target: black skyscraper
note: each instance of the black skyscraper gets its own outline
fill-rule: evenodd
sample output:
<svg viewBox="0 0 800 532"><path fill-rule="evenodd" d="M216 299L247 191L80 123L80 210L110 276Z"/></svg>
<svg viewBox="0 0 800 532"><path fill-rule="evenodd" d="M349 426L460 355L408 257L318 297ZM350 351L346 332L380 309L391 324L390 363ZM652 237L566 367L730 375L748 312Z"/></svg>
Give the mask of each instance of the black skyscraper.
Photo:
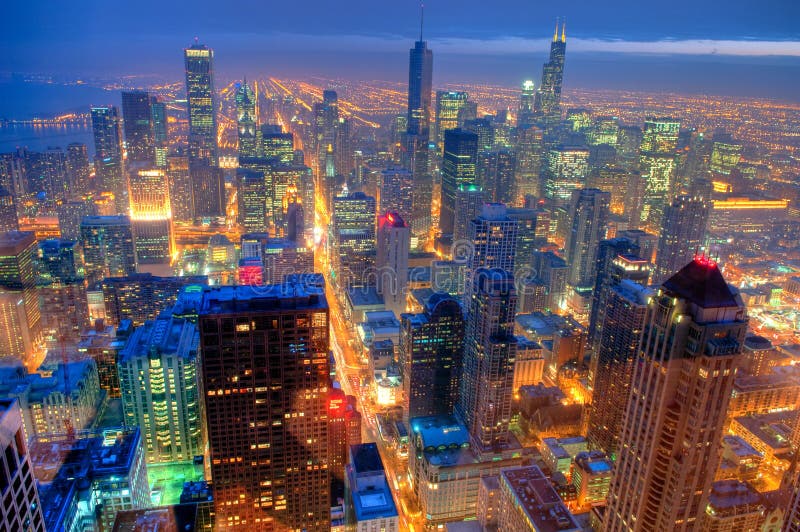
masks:
<svg viewBox="0 0 800 532"><path fill-rule="evenodd" d="M544 64L540 86L536 94L534 106L536 117L546 123L550 123L558 121L561 112L560 105L566 47L565 24L563 24L560 39L558 35L558 23L551 44L549 61Z"/></svg>

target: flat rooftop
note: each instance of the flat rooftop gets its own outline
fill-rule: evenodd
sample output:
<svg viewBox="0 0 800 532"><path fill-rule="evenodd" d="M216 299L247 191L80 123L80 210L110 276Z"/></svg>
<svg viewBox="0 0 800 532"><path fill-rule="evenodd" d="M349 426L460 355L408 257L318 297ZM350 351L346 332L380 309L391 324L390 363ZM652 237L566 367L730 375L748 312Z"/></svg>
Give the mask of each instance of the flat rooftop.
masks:
<svg viewBox="0 0 800 532"><path fill-rule="evenodd" d="M578 531L583 530L570 511L566 507L548 479L538 467L530 466L503 469L500 473L502 483L506 485L513 495L519 508L524 512L539 532L553 532Z"/></svg>
<svg viewBox="0 0 800 532"><path fill-rule="evenodd" d="M352 307L356 308L361 307L378 307L384 305L384 299L377 291L376 287L371 286L367 287L353 287L347 290L347 295Z"/></svg>
<svg viewBox="0 0 800 532"><path fill-rule="evenodd" d="M364 444L352 445L350 450L352 458L352 462L354 469L357 474L377 472L385 471L376 443L366 443Z"/></svg>
<svg viewBox="0 0 800 532"><path fill-rule="evenodd" d="M264 285L256 287L250 286L217 286L205 288L199 315L209 315L237 313L279 311L288 309L299 310L327 309L328 305L324 293L319 289L307 285L283 283L285 284Z"/></svg>

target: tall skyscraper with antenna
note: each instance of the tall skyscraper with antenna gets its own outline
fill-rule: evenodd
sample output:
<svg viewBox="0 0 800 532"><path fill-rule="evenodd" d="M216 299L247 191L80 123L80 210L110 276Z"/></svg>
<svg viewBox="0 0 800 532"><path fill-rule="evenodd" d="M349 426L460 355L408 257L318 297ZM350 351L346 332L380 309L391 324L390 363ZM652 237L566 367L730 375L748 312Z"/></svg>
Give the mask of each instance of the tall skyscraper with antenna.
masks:
<svg viewBox="0 0 800 532"><path fill-rule="evenodd" d="M420 38L410 50L408 93L407 127L405 139L404 165L412 170L415 184L413 196L413 210L411 220L412 232L418 236L425 237L430 228L431 222L432 188L432 178L429 171L428 154L428 146L430 138L430 126L433 54L423 39L423 13L421 10L420 25Z"/></svg>
<svg viewBox="0 0 800 532"><path fill-rule="evenodd" d="M544 123L551 123L560 120L560 106L566 46L565 21L561 26L561 30L559 38L559 24L557 20L552 40L548 62L543 65L542 79L535 97L534 107L536 116Z"/></svg>

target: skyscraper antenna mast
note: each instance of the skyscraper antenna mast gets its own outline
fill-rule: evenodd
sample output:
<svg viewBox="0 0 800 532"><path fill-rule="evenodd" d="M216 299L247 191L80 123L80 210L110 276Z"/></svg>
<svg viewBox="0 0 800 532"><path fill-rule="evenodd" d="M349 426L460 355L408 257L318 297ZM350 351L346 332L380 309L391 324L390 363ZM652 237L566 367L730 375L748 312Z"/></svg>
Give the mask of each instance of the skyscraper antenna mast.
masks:
<svg viewBox="0 0 800 532"><path fill-rule="evenodd" d="M423 32L424 12L424 3L420 3L420 36L419 41L422 42L423 38Z"/></svg>

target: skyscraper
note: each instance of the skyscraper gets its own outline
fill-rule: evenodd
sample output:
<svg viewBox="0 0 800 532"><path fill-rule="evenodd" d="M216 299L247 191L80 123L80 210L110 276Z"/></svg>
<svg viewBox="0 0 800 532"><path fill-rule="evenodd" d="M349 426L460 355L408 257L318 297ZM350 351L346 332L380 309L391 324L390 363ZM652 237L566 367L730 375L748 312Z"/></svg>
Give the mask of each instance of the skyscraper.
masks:
<svg viewBox="0 0 800 532"><path fill-rule="evenodd" d="M468 93L461 91L436 91L436 108L435 123L436 129L435 140L440 149L443 145L444 139L444 134L446 130L459 128L463 122L463 114L462 112L468 99Z"/></svg>
<svg viewBox="0 0 800 532"><path fill-rule="evenodd" d="M427 235L431 222L432 188L432 178L429 171L428 150L430 125L433 55L432 51L427 47L427 42L422 40L422 22L420 28L420 38L409 52L409 71L407 117L404 165L412 171L415 183L413 194L413 212L411 218L412 233L424 239Z"/></svg>
<svg viewBox="0 0 800 532"><path fill-rule="evenodd" d="M366 280L365 273L371 269L375 260L376 210L375 199L359 191L349 195L335 198L332 221L330 228L332 232L331 245L332 265L335 269L339 286L345 287L362 285Z"/></svg>
<svg viewBox="0 0 800 532"><path fill-rule="evenodd" d="M147 91L123 91L121 95L124 132L127 151L128 163L141 163L152 165L155 161L155 144L152 105L152 97Z"/></svg>
<svg viewBox="0 0 800 532"><path fill-rule="evenodd" d="M656 293L630 280L624 280L607 288L603 300L604 308L594 336L589 380L592 391L592 402L589 410L588 433L587 437L593 448L602 450L615 459L625 441L620 441L622 420L628 398L634 364L637 359L649 301Z"/></svg>
<svg viewBox="0 0 800 532"><path fill-rule="evenodd" d="M267 230L267 209L266 202L267 198L264 173L239 167L237 174L238 222L246 232L263 232Z"/></svg>
<svg viewBox="0 0 800 532"><path fill-rule="evenodd" d="M245 79L242 83L237 86L235 97L238 132L238 153L240 157L258 157L258 142L257 137L258 117L256 113L256 97L254 92Z"/></svg>
<svg viewBox="0 0 800 532"><path fill-rule="evenodd" d="M668 118L653 118L649 117L645 120L640 148L640 165L641 177L644 183L640 216L640 220L650 232L656 232L661 225L664 209L669 203L671 196L674 192L675 155L680 129L680 121Z"/></svg>
<svg viewBox="0 0 800 532"><path fill-rule="evenodd" d="M526 80L523 82L517 119L517 125L519 129L533 125L535 114L535 102L536 96L535 85L532 80Z"/></svg>
<svg viewBox="0 0 800 532"><path fill-rule="evenodd" d="M188 163L189 173L192 185L192 201L194 209L194 217L199 219L223 216L225 212L225 199L224 178L222 170L215 166L201 162L193 162L190 156Z"/></svg>
<svg viewBox="0 0 800 532"><path fill-rule="evenodd" d="M397 212L402 216L404 220L411 220L412 211L413 187L414 187L413 174L406 169L401 167L393 166L381 171L380 194L380 204L379 211L384 212L393 211Z"/></svg>
<svg viewBox="0 0 800 532"><path fill-rule="evenodd" d="M9 231L0 235L0 291L3 295L1 318L4 339L0 344L1 356L15 356L26 362L34 353L35 344L38 340L41 332L41 319L36 282L34 259L37 253L37 246L34 232Z"/></svg>
<svg viewBox="0 0 800 532"><path fill-rule="evenodd" d="M408 282L408 265L410 245L410 229L398 212L390 212L378 217L377 230L377 252L375 264L377 272L377 292L383 296L387 310L391 310L398 316L405 311Z"/></svg>
<svg viewBox="0 0 800 532"><path fill-rule="evenodd" d="M462 245L463 241L469 237L469 225L471 221L481 214L485 200L483 190L477 185L472 183L460 185L455 194L455 217L453 229L453 237L452 242L457 249Z"/></svg>
<svg viewBox="0 0 800 532"><path fill-rule="evenodd" d="M667 280L650 300L644 322L640 353L634 366L630 392L619 438L623 442L612 478L604 522L605 531L694 530L706 508L711 487L720 459L718 448L735 374L740 361L748 320L745 307L737 291L726 283L716 263L700 256Z"/></svg>
<svg viewBox="0 0 800 532"><path fill-rule="evenodd" d="M169 155L166 159L166 174L169 186L169 190L170 198L180 198L180 200L171 204L173 220L179 223L189 223L193 220L194 214L194 207L192 185L189 173L189 166L188 157L183 154Z"/></svg>
<svg viewBox="0 0 800 532"><path fill-rule="evenodd" d="M130 217L138 265L171 264L174 242L172 230L172 217L170 203L169 189L164 169L155 168L151 169L142 168L131 172L129 180L130 184Z"/></svg>
<svg viewBox="0 0 800 532"><path fill-rule="evenodd" d="M557 22L550 49L549 61L543 65L542 77L540 85L535 97L534 109L536 117L546 123L551 123L559 121L562 113L560 107L566 46L565 23L562 25L560 39L558 35L558 24Z"/></svg>
<svg viewBox="0 0 800 532"><path fill-rule="evenodd" d="M19 229L19 222L18 215L14 198L10 191L0 185L0 233L10 231L15 231Z"/></svg>
<svg viewBox="0 0 800 532"><path fill-rule="evenodd" d="M96 187L101 191L109 191L113 193L117 212L127 212L128 205L127 198L127 185L123 169L122 142L120 123L117 107L107 106L109 107L92 107L91 112L95 151Z"/></svg>
<svg viewBox="0 0 800 532"><path fill-rule="evenodd" d="M467 269L465 293L465 304L469 306L473 288L477 286L473 279L479 268L498 268L507 272L514 272L518 227L518 222L508 216L506 206L502 204L491 203L483 205L481 214L469 223L467 243L471 246L467 260Z"/></svg>
<svg viewBox="0 0 800 532"><path fill-rule="evenodd" d="M216 94L214 89L213 50L207 46L196 43L184 50L189 129L189 152L190 164L201 161L208 165L215 166L217 162L217 137Z"/></svg>
<svg viewBox="0 0 800 532"><path fill-rule="evenodd" d="M131 222L128 216L86 216L81 223L81 242L84 252L84 260L85 276L88 284L92 285L106 277L116 277L129 275L135 272L136 268L135 250Z"/></svg>
<svg viewBox="0 0 800 532"><path fill-rule="evenodd" d="M478 140L477 134L461 129L445 130L444 137L444 152L442 166L441 204L439 227L442 234L453 234L456 211L456 193L462 185L476 185L477 144Z"/></svg>
<svg viewBox="0 0 800 532"><path fill-rule="evenodd" d="M704 248L706 226L710 210L710 204L702 198L693 196L679 196L664 211L663 223L658 244L654 282L660 282L667 278L683 264L690 260Z"/></svg>
<svg viewBox="0 0 800 532"><path fill-rule="evenodd" d="M605 298L607 290L624 279L629 279L646 286L652 269L649 261L638 256L639 247L634 241L619 237L599 242L595 270L596 271L588 331L588 338L591 346L605 307Z"/></svg>
<svg viewBox="0 0 800 532"><path fill-rule="evenodd" d="M139 426L143 435L144 450L148 463L188 461L204 453L204 448L198 374L200 359L198 355L199 335L196 322L186 317L179 317L173 314L172 309L168 309L157 318L136 328L119 354L118 367L126 426Z"/></svg>
<svg viewBox="0 0 800 532"><path fill-rule="evenodd" d="M207 391L205 401L217 528L274 531L293 529L321 532L330 528L330 519L327 421L329 328L328 305L323 292L315 292L303 285L271 285L254 292L250 287L220 287L204 292L199 317L202 359L202 380Z"/></svg>
<svg viewBox="0 0 800 532"><path fill-rule="evenodd" d="M19 402L15 399L0 399L0 458L0 468L3 472L3 484L8 496L0 507L0 527L4 530L21 530L35 532L44 532L45 526L37 485L27 448Z"/></svg>
<svg viewBox="0 0 800 532"><path fill-rule="evenodd" d="M453 413L459 394L464 341L464 317L458 300L447 293L440 292L433 295L426 303L422 312L418 314L402 314L398 357L403 377L404 416L408 419L419 416L448 415Z"/></svg>
<svg viewBox="0 0 800 532"><path fill-rule="evenodd" d="M515 186L517 196L516 200L517 204L524 204L526 196L541 197L541 179L543 159L543 134L542 130L532 125L524 125L517 128L514 148L516 153L516 181Z"/></svg>
<svg viewBox="0 0 800 532"><path fill-rule="evenodd" d="M596 189L581 189L573 191L570 209L570 230L568 234L566 246L566 258L569 269L568 283L574 287L592 287L595 281L597 252L600 241L604 239L609 214L610 194Z"/></svg>
<svg viewBox="0 0 800 532"><path fill-rule="evenodd" d="M485 192L486 201L510 204L514 202L517 198L515 187L516 153L512 150L504 148L496 150L479 152L477 160L477 182Z"/></svg>
<svg viewBox="0 0 800 532"><path fill-rule="evenodd" d="M323 101L315 104L313 108L314 120L313 146L315 149L316 166L318 170L318 175L323 175L325 168L325 160L326 154L329 148L333 152L337 145L336 138L336 127L339 117L338 100L338 96L335 90L327 89L323 91Z"/></svg>
<svg viewBox="0 0 800 532"><path fill-rule="evenodd" d="M589 168L588 164L589 152L587 148L579 146L558 146L549 151L547 157L547 167L542 191L544 196L558 204L565 204L570 200L573 191L582 188L586 185Z"/></svg>
<svg viewBox="0 0 800 532"><path fill-rule="evenodd" d="M474 448L479 452L501 450L510 443L511 404L513 393L513 379L517 340L513 333L517 298L513 275L508 271L498 268L479 268L471 280L474 284L468 306L463 367L459 400L456 406L456 412L469 430Z"/></svg>
<svg viewBox="0 0 800 532"><path fill-rule="evenodd" d="M87 145L80 143L71 143L67 146L66 155L67 159L68 191L68 195L74 197L78 197L82 196L88 192L89 183L90 169Z"/></svg>

